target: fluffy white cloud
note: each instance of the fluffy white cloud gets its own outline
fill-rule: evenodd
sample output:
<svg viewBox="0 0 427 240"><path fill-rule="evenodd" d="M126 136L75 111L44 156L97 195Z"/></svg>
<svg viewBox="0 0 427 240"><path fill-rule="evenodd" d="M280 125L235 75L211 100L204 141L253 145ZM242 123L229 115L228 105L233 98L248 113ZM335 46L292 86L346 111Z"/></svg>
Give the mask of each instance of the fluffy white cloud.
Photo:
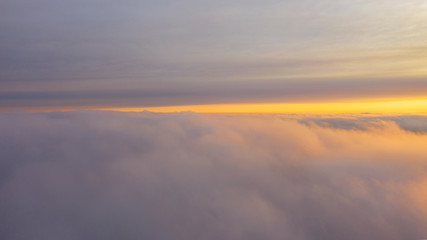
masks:
<svg viewBox="0 0 427 240"><path fill-rule="evenodd" d="M69 112L37 114L0 114L0 239L273 239L418 239L427 237L427 147L427 133L404 130L397 124L402 118L407 122L413 117L391 118L353 118L359 127L321 126L312 118L294 120L277 115L263 116L250 116L96 112ZM419 124L424 118L414 117Z"/></svg>

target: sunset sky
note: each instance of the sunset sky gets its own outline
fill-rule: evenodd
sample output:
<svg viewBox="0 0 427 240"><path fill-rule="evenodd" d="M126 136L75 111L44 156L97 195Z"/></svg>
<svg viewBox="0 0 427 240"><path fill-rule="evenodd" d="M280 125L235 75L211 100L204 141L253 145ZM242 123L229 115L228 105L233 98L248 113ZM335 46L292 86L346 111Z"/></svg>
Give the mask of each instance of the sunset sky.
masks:
<svg viewBox="0 0 427 240"><path fill-rule="evenodd" d="M0 240L331 240L427 240L427 0L0 0Z"/></svg>
<svg viewBox="0 0 427 240"><path fill-rule="evenodd" d="M79 0L74 1L32 0L15 1L2 0L0 6L0 111L38 111L88 109L108 109L126 111L152 110L157 111L236 112L401 112L421 113L427 110L427 4L424 0L354 0L350 1L330 0L321 1L311 0L268 0L264 1L240 0L187 0L177 1L167 0L121 1Z"/></svg>

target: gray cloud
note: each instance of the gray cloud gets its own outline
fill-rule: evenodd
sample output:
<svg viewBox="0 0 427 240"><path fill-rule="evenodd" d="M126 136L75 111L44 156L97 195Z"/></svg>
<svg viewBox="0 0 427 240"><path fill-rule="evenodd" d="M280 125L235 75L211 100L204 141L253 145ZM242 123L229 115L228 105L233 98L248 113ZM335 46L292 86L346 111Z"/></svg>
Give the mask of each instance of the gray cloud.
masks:
<svg viewBox="0 0 427 240"><path fill-rule="evenodd" d="M310 0L298 1L213 1L187 0L178 2L169 0L159 1L119 1L78 0L68 3L49 0L25 0L21 1L1 1L0 7L0 87L3 97L13 94L10 105L19 106L33 104L27 94L45 93L47 97L73 91L76 99L80 92L91 91L105 92L105 98L114 91L117 96L124 91L157 92L169 92L171 88L182 88L189 92L199 91L201 96L210 91L219 95L230 86L243 86L243 90L236 90L232 93L257 101L268 96L263 90L254 93L246 90L244 86L257 87L259 83L265 83L266 92L276 92L275 78L285 88L292 88L296 80L304 87L303 95L315 96L321 91L313 91L310 86L315 79L320 86L332 83L354 85L354 77L365 79L360 84L362 88L370 88L369 77L378 77L384 80L380 87L387 87L389 76L403 77L398 80L403 87L426 94L425 88L420 89L413 86L413 76L424 76L425 49L426 23L423 0L398 1L394 0L360 0L349 3L333 0L319 2ZM169 104L179 103L220 102L220 97L208 100L194 95L190 101L174 97L163 101ZM127 104L164 105L162 101L142 99L123 99ZM83 96L80 100L88 105L95 104ZM342 88L337 88L334 93L340 95ZM56 97L57 103L61 102L61 97ZM52 101L39 104L49 105ZM102 96L97 101L105 101Z"/></svg>
<svg viewBox="0 0 427 240"><path fill-rule="evenodd" d="M426 147L427 135L401 129L393 119L421 122L421 116L391 117L387 119L367 119L354 117L354 121L364 122L366 127L362 129L325 128L314 124L301 124L291 116L275 115L243 116L182 113L171 114L81 111L35 114L22 113L0 114L0 238L5 239L271 239L419 239L427 237L427 209L425 205L425 187L427 183Z"/></svg>
<svg viewBox="0 0 427 240"><path fill-rule="evenodd" d="M310 124L314 123L320 126L327 127L351 130L349 129L365 130L374 124L382 125L384 121L392 121L399 125L399 127L405 130L416 132L427 132L427 119L425 115L410 115L370 116L370 114L365 114L366 116L356 114L356 115L347 114L345 118L341 117L331 116L317 117L313 117L293 118L304 124ZM284 118L289 120L289 116Z"/></svg>
<svg viewBox="0 0 427 240"><path fill-rule="evenodd" d="M376 96L378 98L393 95L423 95L427 90L427 82L421 79L355 79L338 82L331 80L309 80L303 81L290 80L282 81L248 81L237 83L218 83L194 84L190 87L177 83L173 83L163 87L148 87L144 90L135 89L131 90L124 89L108 90L94 90L54 91L0 91L0 110L14 110L27 107L45 107L49 106L62 107L68 106L84 108L88 106L103 107L143 107L222 103L275 102L300 102L327 101L331 99L350 99Z"/></svg>

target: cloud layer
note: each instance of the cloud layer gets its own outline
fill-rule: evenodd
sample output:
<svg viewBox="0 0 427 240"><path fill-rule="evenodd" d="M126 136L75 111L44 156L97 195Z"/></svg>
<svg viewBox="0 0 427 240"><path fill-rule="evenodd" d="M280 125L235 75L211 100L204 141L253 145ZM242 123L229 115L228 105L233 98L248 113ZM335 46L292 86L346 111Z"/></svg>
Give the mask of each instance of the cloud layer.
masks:
<svg viewBox="0 0 427 240"><path fill-rule="evenodd" d="M124 0L120 1L76 0L67 3L49 0L0 1L0 109L11 108L62 106L150 106L231 102L255 102L285 100L335 99L343 97L377 97L426 96L427 27L426 0L354 0L350 2L337 0L267 0L261 1L243 0L182 0L178 3L173 0Z"/></svg>
<svg viewBox="0 0 427 240"><path fill-rule="evenodd" d="M353 116L353 120L341 120L347 124L336 125L337 117L332 120L274 115L262 116L204 115L187 113L173 114L97 112L74 112L34 114L0 114L0 239L236 239L349 239L418 239L427 237L427 155L425 127L426 118L413 116L380 118ZM412 129L399 127L403 122L413 122ZM354 125L348 125L348 121L358 122Z"/></svg>

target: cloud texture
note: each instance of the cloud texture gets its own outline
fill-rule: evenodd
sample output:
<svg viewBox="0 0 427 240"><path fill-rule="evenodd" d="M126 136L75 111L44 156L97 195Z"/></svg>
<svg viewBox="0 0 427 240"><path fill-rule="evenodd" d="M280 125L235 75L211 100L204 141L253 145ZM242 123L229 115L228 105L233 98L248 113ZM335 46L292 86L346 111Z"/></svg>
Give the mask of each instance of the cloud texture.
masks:
<svg viewBox="0 0 427 240"><path fill-rule="evenodd" d="M427 135L420 129L425 127L426 117L353 118L364 128L320 123L308 118L295 120L278 115L260 116L246 116L183 114L89 112L75 112L32 114L0 114L0 239L226 239L297 239L301 240L322 239L334 240L343 239L418 239L427 237ZM407 122L413 118L418 129L405 130L399 126L399 118Z"/></svg>
<svg viewBox="0 0 427 240"><path fill-rule="evenodd" d="M66 107L111 106L115 107L181 105L230 102L260 102L329 100L380 97L418 97L427 95L426 71L427 53L427 5L425 0L355 0L351 1L331 0L266 0L262 1L244 0L180 0L120 0L75 0L71 2L52 0L2 0L0 6L0 110L58 106Z"/></svg>

